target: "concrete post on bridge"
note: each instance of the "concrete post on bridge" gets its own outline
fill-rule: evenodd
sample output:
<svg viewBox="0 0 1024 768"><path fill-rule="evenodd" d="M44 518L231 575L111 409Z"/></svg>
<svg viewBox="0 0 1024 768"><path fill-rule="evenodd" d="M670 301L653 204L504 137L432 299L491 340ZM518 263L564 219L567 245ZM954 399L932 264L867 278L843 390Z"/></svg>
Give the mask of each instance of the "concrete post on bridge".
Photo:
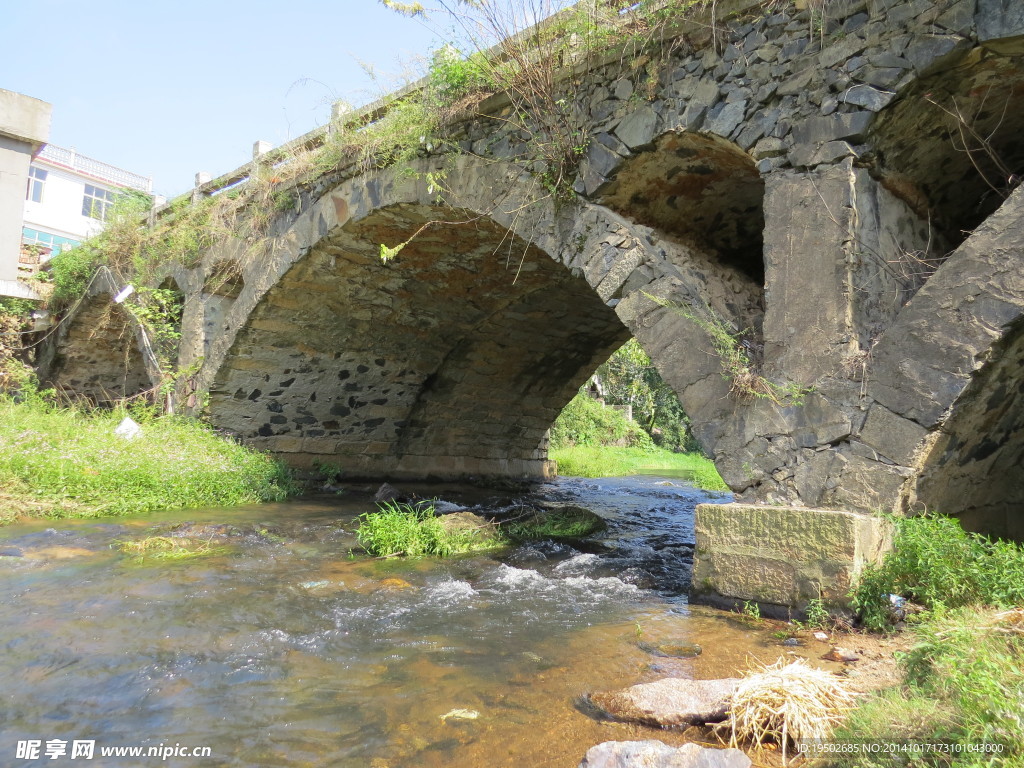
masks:
<svg viewBox="0 0 1024 768"><path fill-rule="evenodd" d="M212 177L210 173L205 171L200 171L195 174L195 184L192 193L191 201L194 206L207 195L201 189L203 185L211 181Z"/></svg>

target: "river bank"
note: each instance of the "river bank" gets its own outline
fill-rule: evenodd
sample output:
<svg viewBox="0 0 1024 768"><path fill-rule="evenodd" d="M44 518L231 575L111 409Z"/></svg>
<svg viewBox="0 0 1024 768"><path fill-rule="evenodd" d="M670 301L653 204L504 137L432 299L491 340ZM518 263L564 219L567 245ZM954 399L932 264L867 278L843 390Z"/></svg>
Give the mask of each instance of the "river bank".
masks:
<svg viewBox="0 0 1024 768"><path fill-rule="evenodd" d="M162 417L145 410L88 410L71 406L60 407L34 395L19 403L7 396L0 396L0 525L26 517L53 518L137 515L160 510L233 505L285 499L297 490L286 468L275 460L214 433L211 428L193 419ZM118 433L119 426L130 415L136 423Z"/></svg>

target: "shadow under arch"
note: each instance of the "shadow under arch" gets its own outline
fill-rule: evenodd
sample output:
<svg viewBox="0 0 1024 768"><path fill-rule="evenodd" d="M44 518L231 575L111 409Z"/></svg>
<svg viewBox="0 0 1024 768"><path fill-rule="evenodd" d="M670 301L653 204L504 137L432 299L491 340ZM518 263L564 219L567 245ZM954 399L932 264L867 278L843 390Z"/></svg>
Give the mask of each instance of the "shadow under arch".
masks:
<svg viewBox="0 0 1024 768"><path fill-rule="evenodd" d="M108 406L118 401L151 392L159 381L159 367L141 334L138 321L113 299L120 289L109 270L101 268L92 281L88 293L60 320L60 324L42 348L38 365L43 386L52 388L72 399L84 399L95 405Z"/></svg>
<svg viewBox="0 0 1024 768"><path fill-rule="evenodd" d="M323 239L279 280L251 316L210 396L214 421L303 465L318 460L340 464L347 476L458 477L469 475L546 475L545 433L555 417L595 368L631 336L626 326L585 280L491 220L466 211L414 205L387 206ZM384 265L378 256L380 243L403 241L429 221L467 222L436 224L412 239L392 262Z"/></svg>

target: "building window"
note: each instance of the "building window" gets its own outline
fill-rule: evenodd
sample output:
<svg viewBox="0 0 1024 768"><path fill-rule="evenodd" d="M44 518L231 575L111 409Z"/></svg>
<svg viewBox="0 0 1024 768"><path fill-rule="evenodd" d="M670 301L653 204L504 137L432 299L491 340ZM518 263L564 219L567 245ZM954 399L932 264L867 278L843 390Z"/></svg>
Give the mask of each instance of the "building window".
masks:
<svg viewBox="0 0 1024 768"><path fill-rule="evenodd" d="M50 249L53 254L59 253L72 248L80 244L80 241L28 227L23 227L22 242L27 245L33 245L38 244Z"/></svg>
<svg viewBox="0 0 1024 768"><path fill-rule="evenodd" d="M27 184L26 200L38 203L40 203L42 199L44 183L47 177L47 171L34 166L30 166Z"/></svg>
<svg viewBox="0 0 1024 768"><path fill-rule="evenodd" d="M114 200L114 192L87 184L85 187L85 191L83 199L82 214L105 222L108 211Z"/></svg>

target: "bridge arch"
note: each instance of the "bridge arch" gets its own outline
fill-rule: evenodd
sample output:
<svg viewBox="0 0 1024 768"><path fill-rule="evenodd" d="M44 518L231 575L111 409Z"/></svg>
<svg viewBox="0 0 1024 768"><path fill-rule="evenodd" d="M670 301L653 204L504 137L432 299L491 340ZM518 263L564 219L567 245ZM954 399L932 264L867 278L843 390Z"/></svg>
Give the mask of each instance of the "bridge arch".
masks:
<svg viewBox="0 0 1024 768"><path fill-rule="evenodd" d="M102 267L90 284L88 291L58 322L52 341L44 347L38 364L40 380L45 387L50 387L73 398L84 398L95 404L105 405L151 391L160 381L159 367L140 337L141 328L135 318L112 300L121 288L108 270Z"/></svg>
<svg viewBox="0 0 1024 768"><path fill-rule="evenodd" d="M317 461L339 465L350 474L400 477L514 475L541 477L547 474L545 433L558 413L597 366L632 335L645 347L695 422L713 425L699 433L704 442L714 442L716 421L729 409L728 388L704 331L643 295L710 308L739 329L759 320L761 288L734 265L714 261L692 247L590 202L558 205L544 197L532 179L513 166L463 158L448 176L449 195L443 207L426 184L385 169L326 190L274 246L272 259L247 267L240 293L224 319L228 331L212 341L200 378L209 392L212 421L301 465ZM392 262L381 263L379 246L405 244Z"/></svg>

